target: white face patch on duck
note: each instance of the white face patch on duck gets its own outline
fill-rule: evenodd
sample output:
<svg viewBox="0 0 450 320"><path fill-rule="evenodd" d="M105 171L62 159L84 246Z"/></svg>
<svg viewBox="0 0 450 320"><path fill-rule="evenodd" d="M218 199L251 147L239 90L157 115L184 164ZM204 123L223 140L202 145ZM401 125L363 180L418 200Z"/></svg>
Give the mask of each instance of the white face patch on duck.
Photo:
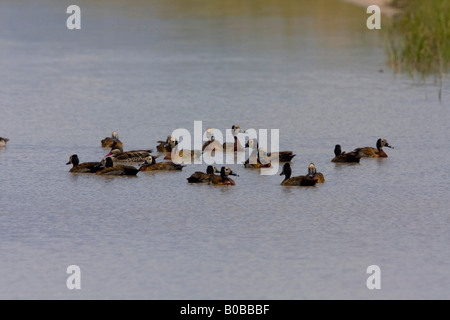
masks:
<svg viewBox="0 0 450 320"><path fill-rule="evenodd" d="M178 143L176 139L172 137L171 137L169 141L169 145L172 147L170 148L174 148Z"/></svg>
<svg viewBox="0 0 450 320"><path fill-rule="evenodd" d="M257 140L255 139L250 139L248 142L248 147L255 150L256 148L257 150Z"/></svg>
<svg viewBox="0 0 450 320"><path fill-rule="evenodd" d="M118 141L119 139L118 133L115 131L113 133L112 131L112 136L111 136L114 141Z"/></svg>
<svg viewBox="0 0 450 320"><path fill-rule="evenodd" d="M211 128L207 128L205 132L205 136L207 141L213 141L214 137L213 130Z"/></svg>
<svg viewBox="0 0 450 320"><path fill-rule="evenodd" d="M267 153L267 149L265 148L260 148L258 152L260 162L263 164L269 164L271 162L270 158Z"/></svg>
<svg viewBox="0 0 450 320"><path fill-rule="evenodd" d="M316 169L314 164L312 163L311 162L308 168L308 176L313 177L316 173Z"/></svg>
<svg viewBox="0 0 450 320"><path fill-rule="evenodd" d="M382 149L380 148L386 147L394 149L393 148L389 143L388 143L386 139L378 139L377 144L377 149L380 150Z"/></svg>

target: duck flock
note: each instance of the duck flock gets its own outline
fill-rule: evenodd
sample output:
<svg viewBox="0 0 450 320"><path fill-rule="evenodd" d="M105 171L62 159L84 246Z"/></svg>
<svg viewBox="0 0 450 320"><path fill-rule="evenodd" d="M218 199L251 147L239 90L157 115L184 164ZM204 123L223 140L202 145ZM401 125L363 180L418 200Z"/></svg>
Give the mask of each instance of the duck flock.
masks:
<svg viewBox="0 0 450 320"><path fill-rule="evenodd" d="M193 159L200 156L206 152L220 152L224 150L235 153L242 152L247 148L253 150L249 157L243 164L244 168L270 168L272 159L277 159L279 163L284 163L280 175L285 177L280 185L287 186L313 186L317 183L325 183L324 174L317 172L314 163L309 164L306 175L292 177L290 162L296 155L291 151L285 151L274 153L268 153L266 149L259 147L257 139L249 139L243 148L237 137L239 133L244 132L239 125L233 125L232 130L234 138L234 143L226 142L222 144L215 140L212 129L208 128L206 132L207 141L203 144L202 150L184 150L178 151L176 147L178 143L176 139L170 135L164 141L157 141L157 155L153 155L150 149L124 151L123 144L120 140L118 134L114 131L111 136L101 140L101 146L111 150L101 161L81 163L77 154L71 155L67 164L72 166L70 173L89 173L99 175L128 176L135 176L141 171L182 170L186 165L172 162L172 151L176 151L180 157L186 157ZM380 138L376 143L376 147L367 147L357 148L350 152L342 151L341 146L336 144L334 151L335 157L330 161L338 163L359 163L361 158L388 158L382 147L394 148L384 139ZM224 166L219 170L210 164L205 172L198 171L186 178L189 183L207 183L217 185L236 185L235 181L229 176L239 176L230 167ZM9 139L0 137L0 147L5 147ZM155 160L163 156L162 162Z"/></svg>

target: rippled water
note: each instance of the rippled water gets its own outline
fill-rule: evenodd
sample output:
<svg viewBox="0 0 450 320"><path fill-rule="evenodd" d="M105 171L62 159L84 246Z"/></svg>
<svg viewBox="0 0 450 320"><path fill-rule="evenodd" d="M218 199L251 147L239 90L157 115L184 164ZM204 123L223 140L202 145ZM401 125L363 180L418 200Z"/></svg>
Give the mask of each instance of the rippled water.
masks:
<svg viewBox="0 0 450 320"><path fill-rule="evenodd" d="M65 28L67 1L7 1L0 3L0 136L11 138L6 148L0 149L0 299L44 298L83 299L395 299L450 298L449 204L449 126L448 80L444 85L443 104L438 103L436 87L417 84L404 75L394 75L386 68L383 33L365 29L366 10L338 1L261 1L257 5L239 1L136 1L132 6L124 1L77 1L82 10L82 30L70 31ZM292 163L294 175L305 174L310 161L325 175L326 183L310 188L281 188L282 176L264 176L239 164L230 165L239 174L233 187L188 184L185 179L196 170L205 170L206 165L188 166L180 172L139 173L135 178L69 174L66 164L70 155L77 152L82 162L100 160L108 151L100 147L100 140L116 129L127 150L152 147L178 127L193 130L194 120L203 120L203 126L224 130L237 123L244 128L280 129L280 148L297 153ZM386 138L396 149L387 149L389 159L367 159L356 165L331 164L334 145L340 143L345 151L362 146L374 146L377 138ZM66 288L67 266L76 264L82 269L82 290L71 291ZM367 267L374 264L381 267L381 290L367 290Z"/></svg>

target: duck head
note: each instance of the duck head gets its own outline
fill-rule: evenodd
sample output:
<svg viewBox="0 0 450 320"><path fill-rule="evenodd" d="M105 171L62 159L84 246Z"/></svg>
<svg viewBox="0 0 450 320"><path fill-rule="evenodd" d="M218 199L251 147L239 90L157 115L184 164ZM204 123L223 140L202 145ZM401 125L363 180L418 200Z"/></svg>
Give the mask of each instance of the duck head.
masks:
<svg viewBox="0 0 450 320"><path fill-rule="evenodd" d="M214 166L209 165L207 168L207 169L206 173L209 174L213 174L218 172L217 168Z"/></svg>
<svg viewBox="0 0 450 320"><path fill-rule="evenodd" d="M113 141L117 142L119 139L118 133L115 131L113 131L111 137L113 140Z"/></svg>
<svg viewBox="0 0 450 320"><path fill-rule="evenodd" d="M316 169L314 164L313 163L309 163L311 164L308 167L308 176L311 178L313 178L316 173Z"/></svg>
<svg viewBox="0 0 450 320"><path fill-rule="evenodd" d="M258 144L257 139L253 138L255 139L249 139L245 146L247 148L258 149Z"/></svg>
<svg viewBox="0 0 450 320"><path fill-rule="evenodd" d="M175 148L175 147L178 143L178 141L173 137L171 137L168 143L171 148Z"/></svg>
<svg viewBox="0 0 450 320"><path fill-rule="evenodd" d="M65 164L68 165L72 164L73 166L77 166L79 163L79 159L77 155L75 154L73 155L71 155L69 159L69 160L70 161Z"/></svg>
<svg viewBox="0 0 450 320"><path fill-rule="evenodd" d="M214 134L212 128L207 128L205 134L207 140L210 141L214 141L215 137L214 139Z"/></svg>
<svg viewBox="0 0 450 320"><path fill-rule="evenodd" d="M221 176L224 180L225 179L230 175L235 176L239 176L239 175L233 172L230 167L226 166L227 167L222 167L221 170Z"/></svg>
<svg viewBox="0 0 450 320"><path fill-rule="evenodd" d="M335 146L334 152L336 157L340 155L342 152L341 146L338 144Z"/></svg>
<svg viewBox="0 0 450 320"><path fill-rule="evenodd" d="M111 157L107 157L101 160L101 165L106 168L113 167L114 165L113 161Z"/></svg>
<svg viewBox="0 0 450 320"><path fill-rule="evenodd" d="M115 156L121 153L123 153L123 150L119 149L121 148L115 147L112 150L111 148L110 154L109 152L106 156L105 154L105 157Z"/></svg>
<svg viewBox="0 0 450 320"><path fill-rule="evenodd" d="M289 179L292 173L292 171L291 167L289 163L285 163L283 167L282 172L281 171L280 176L285 175L285 179Z"/></svg>
<svg viewBox="0 0 450 320"><path fill-rule="evenodd" d="M382 138L377 140L377 149L380 150L384 147L393 148L387 141L386 139L382 139Z"/></svg>
<svg viewBox="0 0 450 320"><path fill-rule="evenodd" d="M242 129L241 128L239 125L234 125L232 126L233 134L235 137L240 133L244 133L246 132Z"/></svg>

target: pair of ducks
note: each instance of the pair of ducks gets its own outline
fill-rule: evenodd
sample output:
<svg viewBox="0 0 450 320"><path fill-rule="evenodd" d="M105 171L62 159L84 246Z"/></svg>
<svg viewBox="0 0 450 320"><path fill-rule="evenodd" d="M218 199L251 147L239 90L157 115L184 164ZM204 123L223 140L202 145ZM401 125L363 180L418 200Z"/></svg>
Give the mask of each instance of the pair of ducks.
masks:
<svg viewBox="0 0 450 320"><path fill-rule="evenodd" d="M341 146L338 144L336 145L334 150L335 156L332 160L332 162L349 163L359 163L361 158L388 158L387 154L384 152L383 147L393 148L387 141L386 139L381 138L377 139L376 148L370 147L357 148L353 151L348 153L342 151Z"/></svg>
<svg viewBox="0 0 450 320"><path fill-rule="evenodd" d="M221 145L215 138L212 128L208 128L205 133L205 135L208 140L203 144L202 149L202 153L207 147L209 151L223 152L224 150L227 152L237 152L245 150L240 143L238 137L238 133L246 133L239 125L233 125L231 129L232 129L233 139L234 139L233 143L225 142Z"/></svg>
<svg viewBox="0 0 450 320"><path fill-rule="evenodd" d="M114 131L111 137L108 137L102 140L102 147L111 147L111 152L104 157L111 157L114 163L136 163L138 162L143 163L140 167L139 171L168 170L181 170L184 166L172 163L173 162L162 162L156 163L157 156L152 156L151 154L153 150L141 150L123 151L123 145L120 141L117 132ZM165 150L170 150L177 144L176 140L169 135L166 142L160 141L160 145L157 146L158 151Z"/></svg>
<svg viewBox="0 0 450 320"><path fill-rule="evenodd" d="M97 175L112 175L116 176L121 175L136 175L140 170L132 166L118 164L114 164L113 158L108 157L99 162L90 162L80 163L79 157L75 154L70 156L69 161L65 165L73 165L69 172L74 173L94 173Z"/></svg>
<svg viewBox="0 0 450 320"><path fill-rule="evenodd" d="M226 166L221 168L220 175L215 175L218 171L216 167L208 165L206 174L200 171L194 172L190 177L186 178L189 183L205 183L207 182L211 184L220 185L235 185L235 181L229 177L230 175L235 176L240 176L232 171L230 167Z"/></svg>
<svg viewBox="0 0 450 320"><path fill-rule="evenodd" d="M6 147L6 143L10 140L7 138L0 137L0 147Z"/></svg>
<svg viewBox="0 0 450 320"><path fill-rule="evenodd" d="M304 176L291 177L292 171L291 167L289 163L285 163L282 171L279 176L285 175L285 179L282 181L281 185L286 186L313 186L317 183L325 183L324 175L321 173L316 171L315 165L312 162L308 167L308 174Z"/></svg>
<svg viewBox="0 0 450 320"><path fill-rule="evenodd" d="M102 147L111 149L110 152L104 157L111 157L114 162L128 163L135 162L142 162L152 153L152 149L141 150L123 151L123 143L119 140L119 136L115 130L110 137L106 137L105 139L101 140Z"/></svg>

